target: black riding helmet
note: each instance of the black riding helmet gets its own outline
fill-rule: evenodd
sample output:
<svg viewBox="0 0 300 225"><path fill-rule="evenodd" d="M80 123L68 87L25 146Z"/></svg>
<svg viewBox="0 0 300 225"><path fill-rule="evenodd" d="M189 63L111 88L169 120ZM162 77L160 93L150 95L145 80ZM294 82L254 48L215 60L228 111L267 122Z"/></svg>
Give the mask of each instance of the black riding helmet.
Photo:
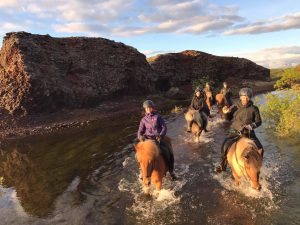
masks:
<svg viewBox="0 0 300 225"><path fill-rule="evenodd" d="M149 100L147 100L143 102L143 108L148 108L146 107L150 108L148 107L154 108L154 106L155 106L153 101Z"/></svg>

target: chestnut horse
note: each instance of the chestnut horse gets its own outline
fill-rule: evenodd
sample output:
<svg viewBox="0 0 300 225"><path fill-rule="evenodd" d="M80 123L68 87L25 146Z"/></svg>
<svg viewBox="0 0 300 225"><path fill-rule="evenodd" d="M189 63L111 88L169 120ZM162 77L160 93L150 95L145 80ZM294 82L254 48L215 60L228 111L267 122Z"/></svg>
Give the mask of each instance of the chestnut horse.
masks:
<svg viewBox="0 0 300 225"><path fill-rule="evenodd" d="M259 190L261 189L261 185L259 183L260 168L261 168L263 159L262 154L262 149L258 150L258 149L253 140L249 139L245 137L242 137L230 147L227 155L227 159L232 171L233 176L235 180L235 185L237 186L239 185L239 181L241 177L245 177L246 179L250 180L252 188Z"/></svg>
<svg viewBox="0 0 300 225"><path fill-rule="evenodd" d="M217 94L215 98L216 98L216 100L218 108L218 112L221 112L222 114L222 110L221 110L225 105L225 101L223 97L223 94L219 93L220 94Z"/></svg>
<svg viewBox="0 0 300 225"><path fill-rule="evenodd" d="M210 111L213 105L213 95L211 91L205 91L206 96L207 98L206 99L206 103L209 109Z"/></svg>
<svg viewBox="0 0 300 225"><path fill-rule="evenodd" d="M191 133L196 137L196 141L199 142L201 133L202 133L203 128L201 126L200 127L196 121L199 121L200 113L198 111L191 108L189 108L187 113L185 113L185 118L187 122L187 126L189 126L189 122L192 121L193 121L191 129Z"/></svg>
<svg viewBox="0 0 300 225"><path fill-rule="evenodd" d="M138 143L134 146L136 151L136 157L139 164L143 180L144 191L146 194L150 194L150 185L151 183L155 185L155 188L158 194L162 186L162 182L163 178L168 170L168 167L160 151L158 144L153 140L147 140ZM167 145L172 149L171 140L169 137L165 136L163 140L164 140Z"/></svg>

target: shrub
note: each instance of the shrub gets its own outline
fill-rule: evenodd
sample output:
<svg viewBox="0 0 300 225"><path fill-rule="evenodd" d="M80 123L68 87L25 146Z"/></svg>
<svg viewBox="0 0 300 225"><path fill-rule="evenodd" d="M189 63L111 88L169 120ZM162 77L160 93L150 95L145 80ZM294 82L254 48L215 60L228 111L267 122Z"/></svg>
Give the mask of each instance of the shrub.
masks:
<svg viewBox="0 0 300 225"><path fill-rule="evenodd" d="M266 121L270 128L273 128L278 136L286 137L287 136L296 136L300 134L300 93L299 89L296 89L278 94L266 94L266 102L261 108L261 112L263 117Z"/></svg>
<svg viewBox="0 0 300 225"><path fill-rule="evenodd" d="M285 70L283 75L281 79L276 81L276 83L274 87L277 89L281 89L290 88L295 85L298 84L300 84L300 67L298 66L295 68L290 68Z"/></svg>

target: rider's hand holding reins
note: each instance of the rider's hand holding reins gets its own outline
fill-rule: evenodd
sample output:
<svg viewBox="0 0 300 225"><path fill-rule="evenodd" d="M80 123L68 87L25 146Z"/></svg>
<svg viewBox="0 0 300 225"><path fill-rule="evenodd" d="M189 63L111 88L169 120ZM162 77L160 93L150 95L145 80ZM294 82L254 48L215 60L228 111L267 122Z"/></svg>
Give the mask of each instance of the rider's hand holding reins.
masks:
<svg viewBox="0 0 300 225"><path fill-rule="evenodd" d="M222 109L223 113L226 114L230 112L230 108L228 106L224 106Z"/></svg>
<svg viewBox="0 0 300 225"><path fill-rule="evenodd" d="M161 140L161 136L159 135L156 136L156 140L159 144Z"/></svg>

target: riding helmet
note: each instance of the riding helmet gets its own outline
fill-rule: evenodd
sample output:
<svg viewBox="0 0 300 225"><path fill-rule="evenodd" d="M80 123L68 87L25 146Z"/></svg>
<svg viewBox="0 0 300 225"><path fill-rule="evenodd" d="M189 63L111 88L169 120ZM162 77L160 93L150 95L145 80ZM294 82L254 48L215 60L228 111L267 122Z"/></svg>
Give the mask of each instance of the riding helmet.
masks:
<svg viewBox="0 0 300 225"><path fill-rule="evenodd" d="M149 107L153 108L154 106L154 102L150 100L147 100L143 102L143 108L148 108L146 107L150 108Z"/></svg>
<svg viewBox="0 0 300 225"><path fill-rule="evenodd" d="M242 88L239 92L239 96L249 96L247 97L252 98L253 94L253 92L251 88L245 87L246 88Z"/></svg>

